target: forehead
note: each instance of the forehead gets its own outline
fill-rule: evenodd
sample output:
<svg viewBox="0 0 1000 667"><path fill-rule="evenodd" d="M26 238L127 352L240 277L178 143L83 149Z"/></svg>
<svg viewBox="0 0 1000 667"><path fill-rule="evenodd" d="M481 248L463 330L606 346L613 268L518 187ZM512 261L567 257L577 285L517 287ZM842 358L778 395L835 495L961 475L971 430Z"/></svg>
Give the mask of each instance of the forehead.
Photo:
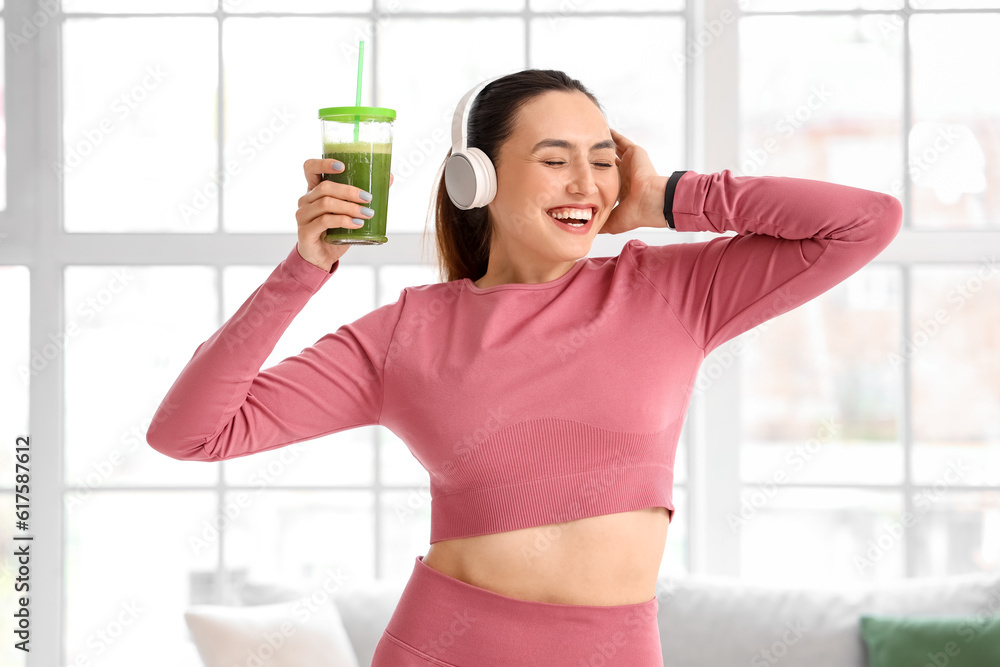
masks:
<svg viewBox="0 0 1000 667"><path fill-rule="evenodd" d="M541 139L552 138L565 139L588 147L597 141L610 137L608 125L600 109L582 92L548 91L531 99L520 109L510 142L520 149L529 150Z"/></svg>

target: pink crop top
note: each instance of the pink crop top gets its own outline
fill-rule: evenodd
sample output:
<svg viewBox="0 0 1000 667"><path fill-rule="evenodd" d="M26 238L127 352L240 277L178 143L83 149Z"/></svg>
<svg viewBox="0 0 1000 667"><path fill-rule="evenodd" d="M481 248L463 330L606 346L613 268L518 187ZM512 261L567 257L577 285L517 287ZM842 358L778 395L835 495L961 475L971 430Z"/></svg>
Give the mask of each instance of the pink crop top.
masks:
<svg viewBox="0 0 1000 667"><path fill-rule="evenodd" d="M562 276L546 283L501 285L480 289L467 279L404 288L397 299L320 338L313 346L266 369L259 369L292 319L333 274L304 260L295 247L222 327L198 347L157 410L146 436L151 448L180 460L217 461L249 455L351 428L379 424L396 434L429 473L432 511L430 542L499 532L660 505L673 513L672 490L676 446L699 366L708 352L730 339L825 292L864 266L890 243L901 227L900 201L883 193L815 180L771 176L735 177L727 170L708 175L687 170L674 184L672 211L677 231L737 232L706 241L656 245L630 239L617 256L584 257Z"/></svg>

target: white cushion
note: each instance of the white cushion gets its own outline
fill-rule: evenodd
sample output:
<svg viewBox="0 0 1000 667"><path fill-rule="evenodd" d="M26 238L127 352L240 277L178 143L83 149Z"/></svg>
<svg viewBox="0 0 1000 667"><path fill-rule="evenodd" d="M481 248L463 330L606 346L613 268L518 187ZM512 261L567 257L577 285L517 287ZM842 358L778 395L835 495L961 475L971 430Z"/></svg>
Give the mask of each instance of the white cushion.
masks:
<svg viewBox="0 0 1000 667"><path fill-rule="evenodd" d="M345 583L338 583L337 589L331 594L338 609L346 631L360 665L370 665L377 644L400 598L407 579L396 577L379 580L349 580ZM271 604L293 600L306 595L312 586L303 584L294 588L285 582L248 581L237 588L243 605Z"/></svg>
<svg viewBox="0 0 1000 667"><path fill-rule="evenodd" d="M749 584L738 579L705 575L686 575L676 578L661 577L658 586L658 619L665 662L673 667L694 667L726 665L779 665L783 667L864 667L866 654L858 622L861 613L903 614L959 614L987 612L1000 606L1000 573L979 573L947 577L924 578L851 587L778 587Z"/></svg>
<svg viewBox="0 0 1000 667"><path fill-rule="evenodd" d="M203 605L192 606L185 613L185 618L205 667L231 667L235 665L259 665L269 667L359 667L359 663L343 625L340 614L332 600L328 597L325 604L305 603L301 600L283 603L241 607L235 606Z"/></svg>
<svg viewBox="0 0 1000 667"><path fill-rule="evenodd" d="M363 665L370 665L377 644L395 609L398 604L406 583L405 579L390 579L352 582L332 595L341 612L347 632L350 637L359 661Z"/></svg>

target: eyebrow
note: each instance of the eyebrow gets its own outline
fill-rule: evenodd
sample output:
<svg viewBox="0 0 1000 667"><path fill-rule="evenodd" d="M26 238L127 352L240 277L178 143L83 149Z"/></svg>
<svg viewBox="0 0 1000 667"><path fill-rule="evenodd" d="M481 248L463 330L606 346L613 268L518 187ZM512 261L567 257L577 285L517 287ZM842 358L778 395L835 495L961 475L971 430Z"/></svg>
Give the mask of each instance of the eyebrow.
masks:
<svg viewBox="0 0 1000 667"><path fill-rule="evenodd" d="M575 144L566 140L549 138L541 140L533 147L532 153L542 148L550 147L571 149L575 148ZM591 151L609 148L617 148L615 143L611 138L597 143L591 147Z"/></svg>

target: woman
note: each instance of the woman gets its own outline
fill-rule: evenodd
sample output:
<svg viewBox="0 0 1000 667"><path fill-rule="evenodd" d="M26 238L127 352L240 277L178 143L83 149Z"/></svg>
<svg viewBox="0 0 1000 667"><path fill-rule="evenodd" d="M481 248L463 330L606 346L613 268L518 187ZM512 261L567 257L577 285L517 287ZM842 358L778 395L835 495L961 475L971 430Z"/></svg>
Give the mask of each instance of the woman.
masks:
<svg viewBox="0 0 1000 667"><path fill-rule="evenodd" d="M482 89L470 111L467 143L484 151L496 167L496 196L484 207L462 210L451 202L442 176L436 199L436 238L446 282L405 288L396 302L382 306L269 369L258 370L289 322L336 270L347 247L322 243L324 229L355 224L367 200L357 188L320 180L322 173L339 171L331 160L306 160L307 193L299 201L297 246L222 328L198 348L157 411L147 437L152 447L176 459L216 461L243 456L363 425L381 424L400 436L431 475L432 543L426 556L415 556L413 573L375 651L374 665L662 665L655 585L673 505L670 493L676 444L699 365L710 351L736 335L814 298L859 270L891 242L901 225L901 206L893 196L807 179L682 172L660 177L643 149L609 128L597 101L580 82L556 70L526 70L499 78ZM631 239L616 257L586 257L596 233L620 233L643 227L737 233L705 242L653 246Z"/></svg>

